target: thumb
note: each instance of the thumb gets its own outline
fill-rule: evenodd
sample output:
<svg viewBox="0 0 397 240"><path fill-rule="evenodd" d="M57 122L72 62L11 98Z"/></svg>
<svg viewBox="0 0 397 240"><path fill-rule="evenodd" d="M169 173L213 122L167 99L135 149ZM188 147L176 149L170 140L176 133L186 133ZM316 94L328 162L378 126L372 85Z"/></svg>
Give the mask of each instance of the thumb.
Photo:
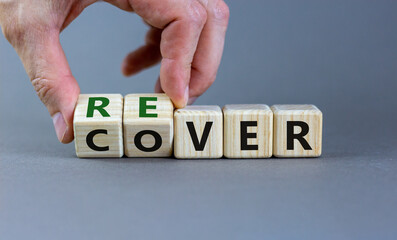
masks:
<svg viewBox="0 0 397 240"><path fill-rule="evenodd" d="M74 110L80 91L78 84L72 74L59 40L59 32L55 32L44 35L38 39L34 37L27 43L23 43L22 46L16 47L18 53L21 58L26 70L39 97L46 107L52 117L57 137L61 143L70 143L73 139L73 118Z"/></svg>

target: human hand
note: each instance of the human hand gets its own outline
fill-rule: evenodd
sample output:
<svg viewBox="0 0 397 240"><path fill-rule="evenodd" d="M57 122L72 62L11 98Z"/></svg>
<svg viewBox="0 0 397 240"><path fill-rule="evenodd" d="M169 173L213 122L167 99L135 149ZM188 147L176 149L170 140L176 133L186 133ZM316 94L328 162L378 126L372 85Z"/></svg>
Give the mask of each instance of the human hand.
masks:
<svg viewBox="0 0 397 240"><path fill-rule="evenodd" d="M225 35L229 16L229 10L223 0L106 0L110 3L126 11L132 11L142 17L145 22L151 26L147 34L145 45L127 55L122 65L122 72L127 76L134 74L161 61L160 76L155 87L155 92L165 92L179 108L191 103L209 88L215 79L222 55ZM58 139L63 143L70 143L73 139L73 112L80 90L76 80L73 76L60 43L59 36L60 32L72 22L84 9L99 0L0 0L0 25L4 35L16 50L39 97L46 106L53 120Z"/></svg>

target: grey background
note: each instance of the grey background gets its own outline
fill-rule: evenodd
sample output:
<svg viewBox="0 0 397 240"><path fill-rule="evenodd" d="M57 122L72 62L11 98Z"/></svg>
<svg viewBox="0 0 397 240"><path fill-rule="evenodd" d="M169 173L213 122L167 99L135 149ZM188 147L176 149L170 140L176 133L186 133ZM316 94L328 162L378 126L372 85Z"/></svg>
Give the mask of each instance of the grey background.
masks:
<svg viewBox="0 0 397 240"><path fill-rule="evenodd" d="M323 156L318 159L217 160L134 159L77 159L72 145L63 145L58 143L46 110L35 95L17 55L4 38L0 40L0 239L271 239L395 239L397 215L397 126L397 98L395 92L397 88L397 1L314 0L310 1L248 1L228 0L231 16L223 60L217 80L211 89L198 100L196 104L259 103L314 103L324 112ZM126 53L142 44L146 28L137 16L123 12L105 3L98 3L88 8L62 35L62 42L74 74L80 84L83 93L128 93L151 92L159 70L157 66L131 78L124 78L120 72L120 64Z"/></svg>

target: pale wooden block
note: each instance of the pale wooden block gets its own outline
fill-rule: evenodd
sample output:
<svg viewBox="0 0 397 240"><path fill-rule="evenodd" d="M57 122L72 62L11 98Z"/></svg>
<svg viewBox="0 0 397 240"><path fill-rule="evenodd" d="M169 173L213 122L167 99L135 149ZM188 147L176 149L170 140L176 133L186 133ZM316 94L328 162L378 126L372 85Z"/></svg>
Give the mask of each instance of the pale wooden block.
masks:
<svg viewBox="0 0 397 240"><path fill-rule="evenodd" d="M228 158L268 158L272 156L273 130L273 113L269 107L269 106L262 104L238 104L236 105L227 105L223 107L224 121L224 155Z"/></svg>
<svg viewBox="0 0 397 240"><path fill-rule="evenodd" d="M86 158L91 157L123 157L123 141L122 126L123 104L123 97L119 94L81 94L78 99L74 114L74 120L73 124L74 128L75 142L76 153L78 157Z"/></svg>
<svg viewBox="0 0 397 240"><path fill-rule="evenodd" d="M199 106L188 106L182 109L177 109L174 114L174 132L175 136L174 149L174 154L176 158L220 158L223 154L223 117L222 112L219 106Z"/></svg>
<svg viewBox="0 0 397 240"><path fill-rule="evenodd" d="M271 107L274 115L274 129L273 154L277 157L317 157L321 155L322 149L322 113L315 105L275 105Z"/></svg>
<svg viewBox="0 0 397 240"><path fill-rule="evenodd" d="M168 157L172 155L173 145L173 117L174 107L172 102L168 96L164 94L130 94L125 97L124 114L124 120L123 124L124 128L124 138L125 154L129 157Z"/></svg>

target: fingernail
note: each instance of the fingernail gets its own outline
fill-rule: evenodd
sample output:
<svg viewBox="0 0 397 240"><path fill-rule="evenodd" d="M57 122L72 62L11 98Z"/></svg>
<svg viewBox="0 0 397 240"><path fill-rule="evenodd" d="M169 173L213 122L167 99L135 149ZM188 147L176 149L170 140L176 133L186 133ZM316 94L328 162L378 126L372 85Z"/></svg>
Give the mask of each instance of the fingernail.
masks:
<svg viewBox="0 0 397 240"><path fill-rule="evenodd" d="M194 103L196 101L197 97L191 97L190 99L189 97L188 104L189 105L190 105Z"/></svg>
<svg viewBox="0 0 397 240"><path fill-rule="evenodd" d="M185 104L188 104L189 98L189 86L187 86L185 90L184 98L185 102Z"/></svg>
<svg viewBox="0 0 397 240"><path fill-rule="evenodd" d="M59 141L62 142L63 139L67 130L67 126L63 116L62 113L58 112L59 113L54 114L52 118L56 133L57 136Z"/></svg>

